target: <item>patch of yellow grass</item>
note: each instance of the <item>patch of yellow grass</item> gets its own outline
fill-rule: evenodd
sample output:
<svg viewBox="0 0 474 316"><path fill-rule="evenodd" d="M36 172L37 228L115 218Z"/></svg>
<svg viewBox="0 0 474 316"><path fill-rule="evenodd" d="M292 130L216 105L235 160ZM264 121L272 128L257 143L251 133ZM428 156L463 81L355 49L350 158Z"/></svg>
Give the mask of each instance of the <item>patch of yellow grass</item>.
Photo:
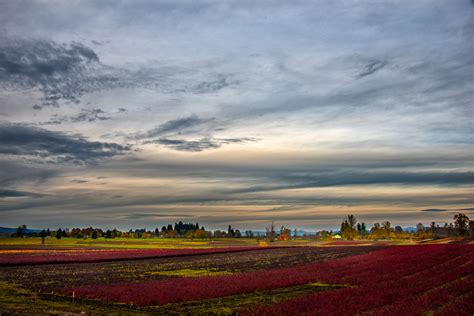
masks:
<svg viewBox="0 0 474 316"><path fill-rule="evenodd" d="M330 286L338 287L345 286L347 285L337 284L329 284L318 282L312 282L314 283L310 283L306 284L309 286L320 287L332 287Z"/></svg>
<svg viewBox="0 0 474 316"><path fill-rule="evenodd" d="M206 241L191 241L189 242L181 242L182 245L200 246L204 245L208 245L210 243Z"/></svg>
<svg viewBox="0 0 474 316"><path fill-rule="evenodd" d="M158 271L146 273L149 275L159 275L168 276L189 277L213 276L218 275L229 275L233 273L231 272L213 269L181 269L179 270Z"/></svg>

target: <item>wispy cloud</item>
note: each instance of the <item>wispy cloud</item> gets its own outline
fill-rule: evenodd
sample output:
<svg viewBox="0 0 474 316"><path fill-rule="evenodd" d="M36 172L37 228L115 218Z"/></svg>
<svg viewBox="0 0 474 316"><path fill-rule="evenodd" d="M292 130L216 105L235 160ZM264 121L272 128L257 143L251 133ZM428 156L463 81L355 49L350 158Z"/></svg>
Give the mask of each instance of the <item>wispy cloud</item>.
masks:
<svg viewBox="0 0 474 316"><path fill-rule="evenodd" d="M193 86L190 90L194 93L198 94L215 92L230 86L239 85L239 80L234 80L231 76L223 74L217 74L214 78L210 77L207 81L203 81Z"/></svg>
<svg viewBox="0 0 474 316"><path fill-rule="evenodd" d="M30 197L39 196L39 195L35 193L22 191L10 190L0 190L0 198L15 198Z"/></svg>
<svg viewBox="0 0 474 316"><path fill-rule="evenodd" d="M120 108L114 113L107 112L101 109L98 108L94 109L82 109L79 114L75 115L64 115L54 114L48 121L39 123L39 125L57 125L70 122L70 123L89 122L111 120L113 115L124 113L126 112L126 109Z"/></svg>
<svg viewBox="0 0 474 316"><path fill-rule="evenodd" d="M127 136L128 139L142 140L142 144L157 144L177 151L190 152L198 152L212 149L216 149L228 144L241 144L258 141L257 138L244 137L236 138L221 138L213 136L216 132L225 130L221 123L214 118L201 118L195 115L168 121L149 131L137 133Z"/></svg>
<svg viewBox="0 0 474 316"><path fill-rule="evenodd" d="M207 118L209 119L200 118L195 115L191 116L168 121L162 124L157 127L152 129L145 132L141 132L130 136L129 139L135 139L140 140L153 138L166 135L169 136L174 136L186 134L191 134L207 132L211 130L212 131L215 120L214 118Z"/></svg>
<svg viewBox="0 0 474 316"><path fill-rule="evenodd" d="M446 209L424 209L420 211L424 212L447 212L450 210Z"/></svg>
<svg viewBox="0 0 474 316"><path fill-rule="evenodd" d="M370 61L358 75L358 78L360 78L373 74L378 71L385 67L388 63L387 61L373 60L371 61Z"/></svg>
<svg viewBox="0 0 474 316"><path fill-rule="evenodd" d="M235 144L253 142L257 141L257 139L251 138L222 138L224 139L216 138L205 138L197 140L182 140L178 139L158 138L160 139L145 141L144 144L156 144L164 146L178 151L193 152L198 152L211 149L216 149L224 145L229 144Z"/></svg>
<svg viewBox="0 0 474 316"><path fill-rule="evenodd" d="M76 183L80 184L89 182L88 180L75 179L71 180L72 183Z"/></svg>

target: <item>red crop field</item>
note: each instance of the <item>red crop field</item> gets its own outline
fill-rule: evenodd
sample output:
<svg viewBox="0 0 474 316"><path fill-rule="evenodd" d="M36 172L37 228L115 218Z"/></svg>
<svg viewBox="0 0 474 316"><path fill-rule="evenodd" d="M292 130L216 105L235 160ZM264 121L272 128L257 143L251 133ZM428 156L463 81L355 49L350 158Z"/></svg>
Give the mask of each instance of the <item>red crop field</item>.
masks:
<svg viewBox="0 0 474 316"><path fill-rule="evenodd" d="M231 252L248 251L259 249L258 247L231 247L227 248L191 249L154 249L138 250L134 249L126 250L79 250L75 249L71 250L20 250L16 251L8 250L0 251L0 265L5 266L31 265L38 264L65 263L79 263L98 262L124 260L142 259L162 257L184 256Z"/></svg>
<svg viewBox="0 0 474 316"><path fill-rule="evenodd" d="M323 245L338 246L357 245L369 245L372 243L369 241L335 241L331 242L328 242ZM381 245L381 243L378 243L378 245Z"/></svg>
<svg viewBox="0 0 474 316"><path fill-rule="evenodd" d="M282 310L285 314L316 313L325 314L349 312L354 314L366 311L381 313L392 310L401 312L413 302L420 311L434 307L442 307L441 303L458 297L457 292L468 294L474 290L474 246L434 245L400 246L335 260L288 268L235 274L228 276L204 277L197 280L188 278L102 286L98 285L66 290L70 295L74 289L76 296L141 305L159 305L184 301L199 300L292 286L302 285L313 282L321 282L329 284L345 284L347 288L321 293L312 294L273 306L258 307L251 313L272 315ZM463 300L464 305L470 300Z"/></svg>
<svg viewBox="0 0 474 316"><path fill-rule="evenodd" d="M319 280L325 282L337 282L351 285L350 287L325 293L315 293L274 305L257 307L247 311L248 314L263 315L272 315L279 313L288 315L295 314L328 315L365 313L379 315L420 315L430 310L436 310L436 314L450 315L457 314L471 314L474 309L474 246L432 245L421 246L395 247L363 255L346 258L312 267L308 269Z"/></svg>
<svg viewBox="0 0 474 316"><path fill-rule="evenodd" d="M238 247L207 249L128 250L26 251L4 251L3 256L15 255L16 261L5 261L0 270L0 282L14 282L22 288L33 289L38 297L48 302L68 302L68 310L99 310L104 313L197 314L287 315L425 315L472 315L474 308L474 244L433 244L394 246L367 246L354 243L350 246L340 245L333 247L326 244L322 247L272 247L266 248Z"/></svg>

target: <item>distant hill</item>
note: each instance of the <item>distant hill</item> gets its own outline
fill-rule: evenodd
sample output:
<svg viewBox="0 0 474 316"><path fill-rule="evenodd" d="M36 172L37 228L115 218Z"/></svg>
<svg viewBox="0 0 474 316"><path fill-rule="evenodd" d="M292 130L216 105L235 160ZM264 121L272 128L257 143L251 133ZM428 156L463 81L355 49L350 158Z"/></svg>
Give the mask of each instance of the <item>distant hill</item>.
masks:
<svg viewBox="0 0 474 316"><path fill-rule="evenodd" d="M18 228L14 228L0 227L0 235L4 236L8 236L14 233L16 233ZM23 234L33 234L41 232L41 230L35 229L23 229Z"/></svg>
<svg viewBox="0 0 474 316"><path fill-rule="evenodd" d="M312 232L303 230L297 230L297 236L301 237L302 236L314 235L315 233L316 232ZM254 236L259 237L266 236L266 231L261 231L255 230L251 232L253 232ZM291 230L291 236L294 236L294 230ZM279 231L280 230L276 230L278 234Z"/></svg>

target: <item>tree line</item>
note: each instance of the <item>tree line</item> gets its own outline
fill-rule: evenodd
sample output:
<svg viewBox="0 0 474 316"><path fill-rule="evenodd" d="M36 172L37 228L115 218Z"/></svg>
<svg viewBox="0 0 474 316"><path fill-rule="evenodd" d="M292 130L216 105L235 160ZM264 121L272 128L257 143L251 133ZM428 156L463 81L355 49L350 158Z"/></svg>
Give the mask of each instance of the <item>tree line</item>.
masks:
<svg viewBox="0 0 474 316"><path fill-rule="evenodd" d="M229 225L227 231L215 230L210 232L198 223L184 223L180 221L173 224L164 225L153 230L141 229L122 231L115 229L105 229L91 227L67 229L60 228L56 230L45 229L39 232L29 232L25 225L19 226L15 233L10 236L15 237L49 237L60 239L65 237L76 238L89 238L93 239L102 238L112 239L117 238L148 238L155 237L178 238L263 238L269 241L286 240L297 237L298 233L297 229L292 230L282 225L277 231L273 222L267 229L263 237L250 230L242 232ZM463 212L454 215L452 223L446 223L442 226L433 222L427 228L421 223L417 223L415 231L405 230L399 225L394 226L388 221L375 223L369 230L364 222L358 222L354 215L349 215L341 223L339 231L318 231L314 237L321 239L330 239L339 238L347 240L364 239L374 240L385 239L404 239L417 238L422 239L458 236L467 236L474 237L474 221L470 220Z"/></svg>
<svg viewBox="0 0 474 316"><path fill-rule="evenodd" d="M384 221L380 223L375 223L371 229L367 231L365 223L359 223L353 215L348 215L346 219L341 223L340 236L343 239L349 240L360 239L371 239L375 240L380 239L407 239L415 237L422 239L461 236L461 237L466 236L474 237L474 221L470 221L467 215L463 213L459 213L453 216L453 223L446 223L442 226L433 222L431 222L430 226L426 227L421 223L417 223L415 231L408 231L397 225L393 227L389 221Z"/></svg>

